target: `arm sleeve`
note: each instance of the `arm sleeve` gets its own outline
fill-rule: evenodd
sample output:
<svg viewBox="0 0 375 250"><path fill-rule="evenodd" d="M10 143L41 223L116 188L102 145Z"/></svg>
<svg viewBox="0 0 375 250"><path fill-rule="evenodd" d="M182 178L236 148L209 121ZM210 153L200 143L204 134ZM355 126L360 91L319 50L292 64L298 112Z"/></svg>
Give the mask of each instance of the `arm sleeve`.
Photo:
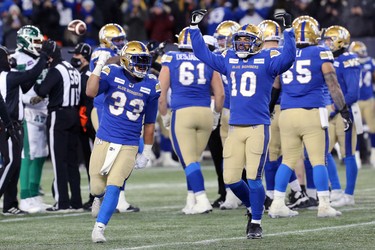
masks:
<svg viewBox="0 0 375 250"><path fill-rule="evenodd" d="M271 50L270 53L271 59L269 67L270 73L274 76L280 75L289 69L293 64L295 60L296 54L295 34L293 29L287 29L283 31L284 35L284 45L281 51L281 54L277 55L273 55L274 50Z"/></svg>
<svg viewBox="0 0 375 250"><path fill-rule="evenodd" d="M225 59L222 55L218 55L211 52L208 48L205 43L198 27L190 27L188 31L189 31L193 49L196 57L216 71L217 71L222 74L226 75L227 71L226 73Z"/></svg>
<svg viewBox="0 0 375 250"><path fill-rule="evenodd" d="M62 78L59 72L56 68L51 68L48 72L44 80L39 84L35 84L34 89L38 96L45 98L50 92L53 87L59 82L62 81Z"/></svg>
<svg viewBox="0 0 375 250"><path fill-rule="evenodd" d="M5 126L6 126L10 123L10 119L9 114L7 110L7 108L3 98L1 94L0 95L0 117L2 120Z"/></svg>
<svg viewBox="0 0 375 250"><path fill-rule="evenodd" d="M12 83L12 86L21 86L23 93L25 93L30 90L46 65L46 61L47 57L45 55L41 55L40 59L39 59L37 64L31 69L27 71L21 72L14 72L12 71L8 73L7 77L8 81Z"/></svg>

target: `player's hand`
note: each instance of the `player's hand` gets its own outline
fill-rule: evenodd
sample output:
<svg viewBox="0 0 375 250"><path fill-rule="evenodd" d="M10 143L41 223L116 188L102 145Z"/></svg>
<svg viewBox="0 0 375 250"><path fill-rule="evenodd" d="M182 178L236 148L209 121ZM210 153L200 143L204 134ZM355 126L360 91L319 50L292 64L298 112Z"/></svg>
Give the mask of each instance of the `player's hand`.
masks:
<svg viewBox="0 0 375 250"><path fill-rule="evenodd" d="M207 12L207 10L203 9L198 9L200 10L196 10L192 12L191 16L191 20L190 25L198 25L202 20L206 14Z"/></svg>
<svg viewBox="0 0 375 250"><path fill-rule="evenodd" d="M168 129L170 128L171 120L171 118L169 114L168 113L165 115L161 115L162 121L165 128Z"/></svg>
<svg viewBox="0 0 375 250"><path fill-rule="evenodd" d="M12 141L12 142L18 145L20 145L21 128L19 125L12 122L11 122L5 126L6 138L7 141L10 137Z"/></svg>
<svg viewBox="0 0 375 250"><path fill-rule="evenodd" d="M217 113L214 109L213 114L213 125L212 130L215 130L217 127L219 123L220 117L221 114L218 112Z"/></svg>
<svg viewBox="0 0 375 250"><path fill-rule="evenodd" d="M274 15L275 19L282 19L283 21L283 25L285 28L289 28L292 27L292 18L290 14L286 12L282 13L277 13Z"/></svg>
<svg viewBox="0 0 375 250"><path fill-rule="evenodd" d="M49 57L51 57L55 51L57 46L56 42L50 39L43 41L41 49L41 52L46 54Z"/></svg>
<svg viewBox="0 0 375 250"><path fill-rule="evenodd" d="M136 159L135 165L134 168L137 169L142 169L146 167L149 160L147 157L142 154L139 154L138 152Z"/></svg>
<svg viewBox="0 0 375 250"><path fill-rule="evenodd" d="M107 61L111 56L109 52L107 51L100 51L97 62L97 66L99 64L103 66L105 65Z"/></svg>
<svg viewBox="0 0 375 250"><path fill-rule="evenodd" d="M353 121L352 123L352 121L350 116L350 112L346 104L343 109L340 112L341 115L344 123L344 130L345 132L349 130L350 129L351 129Z"/></svg>

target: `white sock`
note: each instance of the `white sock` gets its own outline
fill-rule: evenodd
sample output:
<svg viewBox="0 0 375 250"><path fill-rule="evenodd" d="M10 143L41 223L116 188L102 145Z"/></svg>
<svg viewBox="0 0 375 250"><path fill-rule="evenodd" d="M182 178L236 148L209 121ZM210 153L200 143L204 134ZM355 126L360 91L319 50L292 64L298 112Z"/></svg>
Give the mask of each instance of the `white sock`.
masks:
<svg viewBox="0 0 375 250"><path fill-rule="evenodd" d="M301 192L302 190L299 183L298 179L295 180L289 183L291 189L296 192Z"/></svg>

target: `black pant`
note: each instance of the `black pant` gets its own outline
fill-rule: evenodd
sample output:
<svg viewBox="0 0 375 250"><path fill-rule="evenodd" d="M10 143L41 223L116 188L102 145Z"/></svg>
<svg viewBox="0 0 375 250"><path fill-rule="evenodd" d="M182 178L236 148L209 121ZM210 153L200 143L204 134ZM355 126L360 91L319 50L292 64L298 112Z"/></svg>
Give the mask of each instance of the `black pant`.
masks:
<svg viewBox="0 0 375 250"><path fill-rule="evenodd" d="M220 132L220 123L217 128L213 130L211 134L208 142L208 146L214 163L218 179L218 193L223 200L225 200L226 193L225 186L223 179L223 146L221 141Z"/></svg>
<svg viewBox="0 0 375 250"><path fill-rule="evenodd" d="M2 166L0 169L0 197L4 194L3 209L4 213L12 207L18 207L17 192L17 187L20 173L21 161L21 155L23 144L23 133L22 124L17 121L13 121L16 129L19 133L16 137L19 137L17 141L14 140L10 137L7 141L7 138L4 127L1 125L0 138L0 148L1 156L3 161ZM11 148L13 150L8 150Z"/></svg>
<svg viewBox="0 0 375 250"><path fill-rule="evenodd" d="M80 187L80 177L78 159L78 144L80 129L80 123L78 109L72 108L65 108L50 112L47 120L48 136L51 159L54 170L54 181L52 187L52 192L56 201L58 202L58 209L66 209L70 207L75 208L82 208L82 201ZM71 197L69 199L68 183L70 188Z"/></svg>

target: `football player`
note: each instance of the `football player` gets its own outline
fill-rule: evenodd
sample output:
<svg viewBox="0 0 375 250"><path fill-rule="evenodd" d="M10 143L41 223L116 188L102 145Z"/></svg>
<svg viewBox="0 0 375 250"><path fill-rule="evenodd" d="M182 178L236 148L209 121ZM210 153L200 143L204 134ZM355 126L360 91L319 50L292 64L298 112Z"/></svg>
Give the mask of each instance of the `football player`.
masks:
<svg viewBox="0 0 375 250"><path fill-rule="evenodd" d="M115 23L110 23L105 25L100 29L99 34L99 38L100 46L95 49L92 54L90 62L90 71L94 70L97 61L100 54L107 53L110 57L106 63L119 63L119 54L126 42L126 34L123 28L119 25ZM94 100L94 108L92 109L91 116L92 122L95 129L97 131L101 120L101 115L103 107L104 96L103 94L95 97ZM138 212L139 208L133 206L126 201L124 189L126 187L122 187L119 198L119 202L116 208L118 212ZM86 206L88 204L83 204Z"/></svg>
<svg viewBox="0 0 375 250"><path fill-rule="evenodd" d="M43 165L48 154L47 133L46 129L47 113L47 100L39 98L32 87L26 94L22 95L22 100L24 104L24 121L23 125L24 131L24 145L22 155L20 178L20 209L32 213L39 212L49 207L43 204L41 196L39 196L39 189L41 178ZM22 71L29 70L35 66L39 59L40 54L40 50L42 46L43 36L37 27L31 25L27 25L20 28L17 32L17 48L15 52L12 56L17 62L16 71ZM43 80L48 70L46 67L42 72L37 81L39 83Z"/></svg>
<svg viewBox="0 0 375 250"><path fill-rule="evenodd" d="M159 102L159 111L162 117L165 127L170 127L170 137L172 140L172 145L183 167L186 176L188 193L187 195L186 206L181 210L185 214L198 214L212 211L212 207L205 192L204 181L199 160L206 146L212 130L217 127L224 100L224 91L220 75L200 60L193 54L190 36L188 32L188 28L184 28L180 33L178 37L178 47L180 51L176 52L167 52L162 58L162 68L159 77L162 90ZM171 105L172 115L170 116L167 111L167 96L169 87L171 90ZM214 111L210 110L211 96L211 89L214 96Z"/></svg>
<svg viewBox="0 0 375 250"><path fill-rule="evenodd" d="M92 242L106 242L104 235L104 230L118 204L120 189L129 177L134 167L140 168L145 167L152 153L152 148L160 87L157 78L153 75L147 73L151 65L151 56L147 48L143 43L136 41L131 41L124 46L120 53L121 67L116 64L105 65L110 54L104 52L100 53L95 67L87 82L86 94L91 97L103 94L104 98L101 121L98 129L90 162L90 189L95 198L92 207L92 215L97 218L92 234ZM137 154L142 128L144 124L144 149L142 154Z"/></svg>
<svg viewBox="0 0 375 250"><path fill-rule="evenodd" d="M276 172L274 199L268 213L271 218L290 217L298 215L297 211L290 210L285 204L285 193L288 182L297 162L302 154L302 145L306 149L313 167L313 175L319 199L318 217L334 217L342 214L330 206L328 180L328 174L325 162L328 146L328 117L322 93L324 83L328 86L336 106L349 130L351 123L349 111L339 85L336 79L332 53L325 47L316 46L320 34L317 25L309 19L297 19L293 26L295 30L297 47L296 59L292 67L282 75L281 80L283 92L281 99L281 111L279 119L281 141L283 153L282 163Z"/></svg>
<svg viewBox="0 0 375 250"><path fill-rule="evenodd" d="M197 25L203 18L207 10L197 10L192 13L191 24L189 31L191 36L194 53L198 58L220 73L227 76L230 91L230 118L229 123L230 127L223 151L224 161L224 182L230 187L233 192L243 203L246 207L249 215L248 225L246 230L247 238L252 239L258 239L262 238L261 220L263 212L263 205L265 198L265 193L262 181L262 173L268 149L270 131L269 127L270 121L269 105L272 87L275 77L290 68L295 58L295 50L294 32L291 28L291 17L287 12L277 17L282 17L287 28L284 32L285 44L281 52L274 50L262 50L263 42L263 35L258 27L250 24L240 27L233 35L233 48L220 55L212 53L204 46L204 41ZM248 185L240 179L245 165Z"/></svg>
<svg viewBox="0 0 375 250"><path fill-rule="evenodd" d="M220 198L216 200L213 204L214 207L220 207L221 210L228 209L234 209L238 207L242 202L236 197L229 187L224 185L223 176L223 160L222 156L223 146L228 135L229 126L228 123L229 119L230 97L230 92L227 79L225 75L221 75L224 86L225 96L224 104L223 109L221 113L219 133L221 138L221 143L215 142L213 136L215 132L212 133L209 143L211 154L220 150L219 154L213 154L214 159L218 155L218 159L215 159L214 160L216 172L218 176L218 182ZM213 36L217 39L218 49L217 53L222 53L228 49L232 48L232 34L238 30L240 26L237 22L231 21L224 21L219 24Z"/></svg>
<svg viewBox="0 0 375 250"><path fill-rule="evenodd" d="M350 34L348 30L341 26L334 25L327 28L322 36L325 44L333 53L335 59L334 64L337 75L337 79L345 96L345 100L349 108L349 113L355 124L347 129L343 125L342 118L337 115L339 108L337 105L332 104L329 109L330 118L329 135L329 152L331 152L336 142L340 145L340 152L343 158L346 168L346 186L344 195L342 194L340 182L338 176L335 162L330 158L328 158L328 169L332 192L331 193L331 206L338 207L355 204L354 197L354 192L358 171L357 164L355 158L356 139L357 139L356 133L363 133L362 122L359 108L357 102L359 98L360 79L361 69L358 57L354 54L347 52L350 42Z"/></svg>
<svg viewBox="0 0 375 250"><path fill-rule="evenodd" d="M375 106L373 94L373 86L375 78L375 60L368 56L367 49L366 45L360 41L353 41L349 48L349 52L355 53L358 56L362 71L361 79L362 78L360 89L360 95L358 103L362 116L367 125L369 130L369 134L371 145L371 151L370 162L373 167L375 167ZM361 164L360 163L359 152L357 158L357 151L356 153L357 163ZM360 165L357 166L360 167Z"/></svg>

